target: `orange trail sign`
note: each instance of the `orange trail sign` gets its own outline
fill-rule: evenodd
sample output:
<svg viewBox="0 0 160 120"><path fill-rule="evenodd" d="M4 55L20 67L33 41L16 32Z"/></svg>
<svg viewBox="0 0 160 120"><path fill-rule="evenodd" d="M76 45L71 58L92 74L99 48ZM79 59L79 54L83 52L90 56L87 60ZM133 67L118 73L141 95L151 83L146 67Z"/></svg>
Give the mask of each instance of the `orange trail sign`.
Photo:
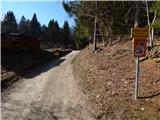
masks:
<svg viewBox="0 0 160 120"><path fill-rule="evenodd" d="M148 28L132 28L131 30L131 34L132 38L141 38L145 39L148 38Z"/></svg>

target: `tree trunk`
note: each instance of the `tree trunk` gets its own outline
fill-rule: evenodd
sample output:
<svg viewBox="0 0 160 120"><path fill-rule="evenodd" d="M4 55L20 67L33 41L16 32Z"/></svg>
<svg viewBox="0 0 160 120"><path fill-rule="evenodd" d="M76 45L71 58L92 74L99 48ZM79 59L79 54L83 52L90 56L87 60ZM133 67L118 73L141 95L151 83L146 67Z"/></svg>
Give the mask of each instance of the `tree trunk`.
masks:
<svg viewBox="0 0 160 120"><path fill-rule="evenodd" d="M154 36L154 28L152 28L151 31L151 45L153 48Z"/></svg>
<svg viewBox="0 0 160 120"><path fill-rule="evenodd" d="M147 19L149 28L148 32L149 34L148 35L149 43L149 47L152 48L152 38L151 40L152 36L151 32L151 28L150 24L151 26L150 22L149 15L148 2L146 0L145 4L146 2L146 7L147 15Z"/></svg>
<svg viewBox="0 0 160 120"><path fill-rule="evenodd" d="M105 46L105 41L103 36L102 29L103 25L101 21L100 24L100 28L99 29L102 39L103 49Z"/></svg>
<svg viewBox="0 0 160 120"><path fill-rule="evenodd" d="M136 9L135 18L135 22L134 26L135 28L138 27L139 21L139 7L137 2L136 4Z"/></svg>
<svg viewBox="0 0 160 120"><path fill-rule="evenodd" d="M152 26L151 33L151 47L153 47L154 37L154 28ZM154 18L152 22L152 25L155 21L157 12L155 10L154 14Z"/></svg>
<svg viewBox="0 0 160 120"><path fill-rule="evenodd" d="M94 32L93 45L93 52L95 52L96 48L96 26L97 18L95 16L94 28Z"/></svg>
<svg viewBox="0 0 160 120"><path fill-rule="evenodd" d="M101 32L102 36L103 48L105 47L105 41L102 33Z"/></svg>
<svg viewBox="0 0 160 120"><path fill-rule="evenodd" d="M96 35L97 25L96 27L97 21L97 1L95 1L96 8L95 15L94 28L94 33L93 46L93 51L91 52L95 52L97 47L96 45L97 43L96 39Z"/></svg>

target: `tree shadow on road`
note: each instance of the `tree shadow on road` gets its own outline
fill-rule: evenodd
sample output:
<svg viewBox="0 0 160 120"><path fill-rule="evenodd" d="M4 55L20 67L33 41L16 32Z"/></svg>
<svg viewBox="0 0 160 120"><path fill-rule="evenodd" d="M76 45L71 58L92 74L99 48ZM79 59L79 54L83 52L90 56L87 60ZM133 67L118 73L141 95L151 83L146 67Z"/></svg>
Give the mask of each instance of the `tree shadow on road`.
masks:
<svg viewBox="0 0 160 120"><path fill-rule="evenodd" d="M67 54L72 51L61 51L53 53L44 50L38 49L31 49L24 50L20 48L17 48L13 49L2 49L2 68L4 68L9 71L12 71L19 75L23 77L27 77L25 73L30 71L39 70L36 68L43 69L39 71L44 71L48 70L53 67L60 64L60 63L64 61L65 60L60 59L60 57L67 55ZM49 64L52 66L47 67L46 65L53 61L54 59L55 63L53 64ZM42 67L38 68L40 67L38 66L44 66Z"/></svg>
<svg viewBox="0 0 160 120"><path fill-rule="evenodd" d="M35 77L49 70L54 67L58 66L60 64L65 61L65 59L61 59L61 57L66 55L72 51L66 51L60 52L58 55L57 53L55 54L42 50L38 50L36 51L32 50L28 51L24 51L20 49L16 49L17 51L8 50L7 48L6 53L3 49L2 59L2 63L1 65L3 69L6 69L5 75L6 77L2 80L1 81L1 89L2 91L9 87L10 86L15 82L22 78L27 78L27 79ZM12 71L10 72L15 73L11 76L9 76L10 74L6 72L8 71ZM23 67L29 64L27 63L30 63L30 65L26 67ZM29 59L25 59L28 58L29 56ZM33 52L32 54L30 53ZM40 54L37 54L38 53Z"/></svg>
<svg viewBox="0 0 160 120"><path fill-rule="evenodd" d="M56 58L58 59L52 60L40 66L38 66L35 68L31 70L26 70L21 73L20 72L21 76L23 76L25 78L32 78L37 76L41 74L42 73L46 72L52 68L57 66L64 62L66 60L64 59Z"/></svg>

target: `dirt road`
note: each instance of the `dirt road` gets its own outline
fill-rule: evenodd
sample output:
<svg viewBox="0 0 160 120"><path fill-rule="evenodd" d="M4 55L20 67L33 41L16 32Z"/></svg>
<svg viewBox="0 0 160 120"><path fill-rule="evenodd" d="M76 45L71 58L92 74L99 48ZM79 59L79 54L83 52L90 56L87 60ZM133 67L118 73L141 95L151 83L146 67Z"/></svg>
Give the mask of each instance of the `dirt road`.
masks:
<svg viewBox="0 0 160 120"><path fill-rule="evenodd" d="M44 65L37 68L33 71L26 75L26 78L21 80L15 84L10 88L6 90L2 93L2 102L1 106L2 112L2 120L93 120L93 119L86 108L85 101L83 95L80 91L78 87L74 76L72 60L78 52L79 51L72 51L72 52L65 56L59 59L50 62Z"/></svg>

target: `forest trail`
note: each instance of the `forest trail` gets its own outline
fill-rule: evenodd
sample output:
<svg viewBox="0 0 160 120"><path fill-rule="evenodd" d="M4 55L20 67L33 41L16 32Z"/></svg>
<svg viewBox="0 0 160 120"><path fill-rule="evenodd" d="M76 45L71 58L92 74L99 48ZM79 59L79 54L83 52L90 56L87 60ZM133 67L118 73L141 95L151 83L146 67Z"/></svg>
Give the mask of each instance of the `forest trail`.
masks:
<svg viewBox="0 0 160 120"><path fill-rule="evenodd" d="M91 120L93 119L89 113L86 108L85 101L83 95L79 89L77 84L76 82L76 78L74 77L73 66L72 62L74 58L79 51L73 51L67 55L56 60L50 62L42 66L40 66L33 71L29 74L28 73L28 77L21 80L16 83L10 88L9 88L3 92L2 93L2 101L1 105L2 115L2 120L58 120Z"/></svg>

